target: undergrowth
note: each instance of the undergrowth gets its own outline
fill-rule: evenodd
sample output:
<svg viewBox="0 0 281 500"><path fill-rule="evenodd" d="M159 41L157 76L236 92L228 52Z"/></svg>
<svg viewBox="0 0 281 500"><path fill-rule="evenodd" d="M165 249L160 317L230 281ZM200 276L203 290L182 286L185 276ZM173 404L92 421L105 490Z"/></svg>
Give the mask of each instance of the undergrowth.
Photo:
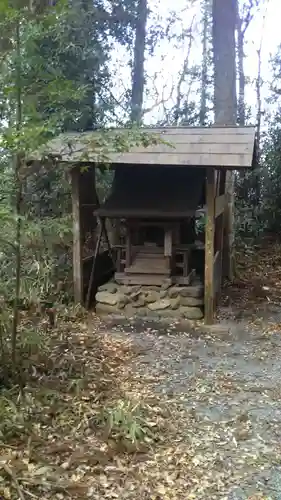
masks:
<svg viewBox="0 0 281 500"><path fill-rule="evenodd" d="M112 460L113 456L142 452L152 446L157 440L157 425L152 423L149 408L139 400L128 398L122 388L122 380L125 376L126 361L133 356L129 348L121 347L113 350L102 344L101 338L96 331L88 332L86 318L80 310L63 308L58 314L56 328L49 328L42 319L36 323L30 315L21 321L21 342L18 347L21 361L17 373L13 373L13 365L1 365L0 415L0 493L5 499L50 498L85 498L90 486L89 477L94 478L97 468ZM6 354L8 358L9 348L8 336L6 336ZM8 327L9 313L6 324L3 320L3 333Z"/></svg>

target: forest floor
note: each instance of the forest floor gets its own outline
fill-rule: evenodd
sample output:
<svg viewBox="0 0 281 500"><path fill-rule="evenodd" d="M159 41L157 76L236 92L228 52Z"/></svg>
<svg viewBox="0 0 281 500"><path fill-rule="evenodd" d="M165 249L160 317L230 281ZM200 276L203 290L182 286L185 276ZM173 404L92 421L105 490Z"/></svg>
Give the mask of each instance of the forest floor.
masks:
<svg viewBox="0 0 281 500"><path fill-rule="evenodd" d="M118 499L122 500L223 499L234 500L281 499L281 304L281 245L271 243L258 248L243 251L238 259L238 279L225 290L219 315L220 323L210 331L200 327L188 329L176 322L164 325L143 322L103 323L92 315L85 316L74 311L61 313L57 328L44 334L48 347L33 354L34 360L26 387L20 391L18 387L3 390L0 399L0 498L9 499Z"/></svg>

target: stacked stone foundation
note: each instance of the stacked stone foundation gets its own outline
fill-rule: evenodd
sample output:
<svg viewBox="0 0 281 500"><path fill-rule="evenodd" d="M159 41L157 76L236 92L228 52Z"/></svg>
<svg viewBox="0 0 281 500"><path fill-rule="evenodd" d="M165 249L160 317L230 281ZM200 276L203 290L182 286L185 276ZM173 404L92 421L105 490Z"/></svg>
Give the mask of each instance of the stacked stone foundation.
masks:
<svg viewBox="0 0 281 500"><path fill-rule="evenodd" d="M163 285L162 287L158 286L121 285L111 281L99 287L96 296L96 313L101 316L110 315L127 318L140 317L150 317L195 320L203 319L204 293L203 285L198 279L194 284L187 286Z"/></svg>

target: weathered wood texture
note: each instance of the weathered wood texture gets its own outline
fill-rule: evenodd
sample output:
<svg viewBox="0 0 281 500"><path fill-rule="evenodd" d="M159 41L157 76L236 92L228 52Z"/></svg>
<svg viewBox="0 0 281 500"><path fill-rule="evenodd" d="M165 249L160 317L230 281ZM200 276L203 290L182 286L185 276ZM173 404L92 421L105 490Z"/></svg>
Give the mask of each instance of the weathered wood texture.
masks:
<svg viewBox="0 0 281 500"><path fill-rule="evenodd" d="M223 262L223 254L224 234L225 220L227 208L227 197L225 193L226 185L226 171L220 171L219 174L217 188L217 196L215 200L216 217L215 226L215 252L219 252L218 257L217 256L218 261L214 271L217 275L218 286L216 290L216 301L220 298L222 282L223 280L223 270L222 266Z"/></svg>
<svg viewBox="0 0 281 500"><path fill-rule="evenodd" d="M216 197L215 202L215 217L217 217L222 214L225 209L227 201L225 194L223 194Z"/></svg>
<svg viewBox="0 0 281 500"><path fill-rule="evenodd" d="M73 223L73 270L74 292L74 297L75 303L84 303L84 290L85 286L84 282L83 261L83 249L87 234L94 234L96 226L96 217L94 216L94 212L97 207L97 199L95 185L95 171L93 167L91 167L86 171L81 172L79 168L77 167L72 170L71 180L72 184Z"/></svg>
<svg viewBox="0 0 281 500"><path fill-rule="evenodd" d="M206 324L212 324L214 320L214 301L215 297L214 282L214 255L215 233L215 195L216 191L215 176L215 169L207 169L206 188L207 216L205 232L205 297L204 301L205 313L205 320Z"/></svg>
<svg viewBox="0 0 281 500"><path fill-rule="evenodd" d="M251 126L243 127L179 127L142 129L143 133L152 134L160 140L156 145L145 147L133 147L126 153L115 153L113 141L108 140L108 151L103 151L99 145L102 141L106 144L101 132L73 133L63 134L48 143L41 155L50 155L64 162L78 163L101 162L102 154L106 153L109 162L115 164L127 164L133 166L137 164L150 165L207 166L219 168L237 169L252 167L253 161L255 138L255 128ZM110 132L104 132L104 134L122 134L122 129ZM124 130L124 136L129 133Z"/></svg>
<svg viewBox="0 0 281 500"><path fill-rule="evenodd" d="M83 299L83 286L82 263L82 248L81 225L81 218L80 195L80 174L79 169L73 169L71 178L72 186L72 193L73 227L73 274L74 296L75 304L82 303Z"/></svg>
<svg viewBox="0 0 281 500"><path fill-rule="evenodd" d="M214 265L213 269L214 275L214 310L217 304L217 299L219 298L221 291L221 251L217 250L215 254L214 259Z"/></svg>

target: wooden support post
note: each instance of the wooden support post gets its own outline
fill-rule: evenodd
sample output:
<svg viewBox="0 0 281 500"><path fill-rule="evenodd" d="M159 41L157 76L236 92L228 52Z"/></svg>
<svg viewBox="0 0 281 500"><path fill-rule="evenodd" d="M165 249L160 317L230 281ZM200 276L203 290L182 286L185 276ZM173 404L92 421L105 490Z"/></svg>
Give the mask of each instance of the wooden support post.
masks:
<svg viewBox="0 0 281 500"><path fill-rule="evenodd" d="M229 170L226 174L226 193L227 201L224 219L224 240L223 247L224 245L223 268L223 273L225 277L232 281L234 276L234 257L233 253L234 235L234 173Z"/></svg>
<svg viewBox="0 0 281 500"><path fill-rule="evenodd" d="M99 250L104 229L104 225L102 225L100 220L99 230L99 234L98 239L96 245L95 252L93 258L93 262L89 281L86 299L86 308L89 309L91 296L92 289L94 281L95 271L97 259L98 253L99 255Z"/></svg>
<svg viewBox="0 0 281 500"><path fill-rule="evenodd" d="M74 292L74 298L75 304L83 303L83 284L82 261L82 245L81 222L81 209L80 202L81 204L80 193L80 171L78 168L74 168L71 175L72 189L72 199L73 221L73 270Z"/></svg>
<svg viewBox="0 0 281 500"><path fill-rule="evenodd" d="M120 238L121 223L120 219L115 219L114 224L113 239L113 243L112 241L113 246L118 245L121 243Z"/></svg>
<svg viewBox="0 0 281 500"><path fill-rule="evenodd" d="M188 275L189 269L189 251L185 251L183 254L183 276L185 279Z"/></svg>
<svg viewBox="0 0 281 500"><path fill-rule="evenodd" d="M132 262L132 252L131 233L131 227L128 223L126 231L126 255L125 259L126 263L125 264L126 268L128 268L131 266Z"/></svg>
<svg viewBox="0 0 281 500"><path fill-rule="evenodd" d="M171 257L172 255L172 248L173 238L172 240L173 233L172 228L164 228L164 256L167 257Z"/></svg>
<svg viewBox="0 0 281 500"><path fill-rule="evenodd" d="M226 206L226 198L225 194L222 194L215 198L215 216L216 218L220 216L225 210Z"/></svg>
<svg viewBox="0 0 281 500"><path fill-rule="evenodd" d="M96 219L94 212L98 205L97 196L95 186L95 170L93 166L89 166L89 168L82 171L79 167L75 167L71 172L72 192L73 224L73 271L74 293L74 299L76 304L84 304L84 283L83 252L83 247L85 242L86 236L90 235L95 243Z"/></svg>
<svg viewBox="0 0 281 500"><path fill-rule="evenodd" d="M218 253L218 261L215 267L215 271L217 274L216 279L217 281L216 298L218 301L220 297L223 278L223 267L222 260L223 262L224 227L225 215L227 200L225 193L225 183L226 175L225 171L219 171L219 185L218 196L215 201L215 215L216 219L215 224L216 224L215 231L215 252Z"/></svg>
<svg viewBox="0 0 281 500"><path fill-rule="evenodd" d="M211 168L206 168L206 193L207 215L205 234L205 305L205 324L213 324L214 318L214 248L215 226L215 191L216 187L215 182L215 169Z"/></svg>

